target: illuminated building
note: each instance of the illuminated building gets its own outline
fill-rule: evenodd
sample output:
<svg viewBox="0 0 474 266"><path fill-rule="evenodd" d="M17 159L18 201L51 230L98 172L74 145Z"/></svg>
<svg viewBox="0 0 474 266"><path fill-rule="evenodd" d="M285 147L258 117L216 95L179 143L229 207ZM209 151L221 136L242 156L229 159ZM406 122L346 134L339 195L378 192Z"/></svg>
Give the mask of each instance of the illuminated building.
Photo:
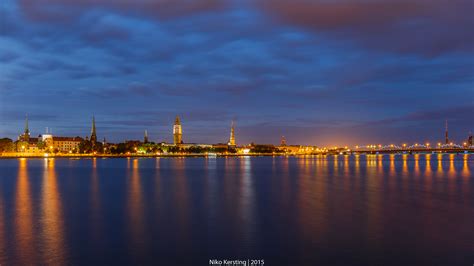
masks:
<svg viewBox="0 0 474 266"><path fill-rule="evenodd" d="M230 138L228 144L230 146L236 146L235 137L234 126L234 122L232 121L230 134Z"/></svg>
<svg viewBox="0 0 474 266"><path fill-rule="evenodd" d="M16 147L18 152L33 153L37 152L39 151L38 144L39 139L30 137L30 134L28 122L28 117L26 117L25 122L25 127L24 131L20 136L19 134L18 140L16 143Z"/></svg>
<svg viewBox="0 0 474 266"><path fill-rule="evenodd" d="M473 136L471 131L469 134L468 140L468 144L469 146L473 146Z"/></svg>
<svg viewBox="0 0 474 266"><path fill-rule="evenodd" d="M148 137L147 130L145 130L144 135L144 143L148 143L149 142Z"/></svg>
<svg viewBox="0 0 474 266"><path fill-rule="evenodd" d="M175 122L173 128L173 142L175 145L179 145L183 143L182 138L182 129L180 121L179 116L176 116Z"/></svg>
<svg viewBox="0 0 474 266"><path fill-rule="evenodd" d="M45 144L45 148L51 150L51 151L66 152L73 152L78 151L79 145L83 139L79 137L67 137L53 136L49 134L46 134L42 135L42 140Z"/></svg>

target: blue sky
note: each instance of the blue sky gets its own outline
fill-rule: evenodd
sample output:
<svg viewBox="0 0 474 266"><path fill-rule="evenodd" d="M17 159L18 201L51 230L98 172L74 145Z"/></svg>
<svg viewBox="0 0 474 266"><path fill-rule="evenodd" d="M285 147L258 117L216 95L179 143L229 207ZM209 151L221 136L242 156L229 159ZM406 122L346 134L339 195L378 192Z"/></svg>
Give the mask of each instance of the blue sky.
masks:
<svg viewBox="0 0 474 266"><path fill-rule="evenodd" d="M184 142L227 142L231 120L236 120L237 143L278 143L281 135L285 135L289 144L336 145L438 141L443 138L444 120L449 119L451 137L460 143L474 126L474 2L462 0L384 0L341 0L333 1L273 0L235 1L213 0L140 0L136 1L114 0L93 1L89 0L3 0L0 7L0 136L15 138L23 128L25 114L29 115L32 134L42 134L48 126L58 135L89 135L91 115L96 116L99 139L105 136L108 140L141 139L146 128L153 141L172 141L171 126L177 113L182 118Z"/></svg>

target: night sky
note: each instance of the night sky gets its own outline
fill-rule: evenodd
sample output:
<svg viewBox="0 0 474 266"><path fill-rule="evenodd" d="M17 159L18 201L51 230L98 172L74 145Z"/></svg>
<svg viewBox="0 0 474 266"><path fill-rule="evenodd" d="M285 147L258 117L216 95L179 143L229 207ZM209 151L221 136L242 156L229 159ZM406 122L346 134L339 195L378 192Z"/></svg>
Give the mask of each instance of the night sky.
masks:
<svg viewBox="0 0 474 266"><path fill-rule="evenodd" d="M451 138L461 143L474 127L474 1L454 0L365 0L302 1L296 0L247 1L201 0L197 1L183 0L73 0L2 0L0 8L0 137L15 138L23 130L25 114L29 115L31 135L44 134L46 126L52 128L55 135L70 136L88 136L92 115L96 117L99 140L105 136L108 140L141 139L146 128L152 141L172 141L171 130L175 116L179 113L183 126L184 142L227 142L231 120L236 120L236 143L278 143L281 135L285 135L289 144L342 145L437 141L444 139L444 121L448 118Z"/></svg>

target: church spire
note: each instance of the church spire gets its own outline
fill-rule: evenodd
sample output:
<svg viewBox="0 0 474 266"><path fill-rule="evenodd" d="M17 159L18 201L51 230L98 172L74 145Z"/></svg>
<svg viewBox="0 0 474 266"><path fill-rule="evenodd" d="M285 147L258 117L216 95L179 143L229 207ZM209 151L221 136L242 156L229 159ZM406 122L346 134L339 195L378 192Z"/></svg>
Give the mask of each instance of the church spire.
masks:
<svg viewBox="0 0 474 266"><path fill-rule="evenodd" d="M235 138L234 122L233 119L231 125L230 138L228 144L230 146L234 146L236 145Z"/></svg>
<svg viewBox="0 0 474 266"><path fill-rule="evenodd" d="M90 140L92 143L96 143L97 141L96 127L95 122L95 116L93 116L92 119L92 124Z"/></svg>
<svg viewBox="0 0 474 266"><path fill-rule="evenodd" d="M173 128L173 142L175 145L179 145L183 143L182 138L182 129L180 121L179 116L176 116L175 122Z"/></svg>
<svg viewBox="0 0 474 266"><path fill-rule="evenodd" d="M25 128L23 133L19 136L19 140L28 142L29 141L30 133L28 123L28 115L26 115L25 124Z"/></svg>
<svg viewBox="0 0 474 266"><path fill-rule="evenodd" d="M26 135L30 135L29 127L28 122L28 115L26 115L25 123L25 127L24 134Z"/></svg>
<svg viewBox="0 0 474 266"><path fill-rule="evenodd" d="M448 120L446 120L445 123L445 144L449 144L448 129Z"/></svg>

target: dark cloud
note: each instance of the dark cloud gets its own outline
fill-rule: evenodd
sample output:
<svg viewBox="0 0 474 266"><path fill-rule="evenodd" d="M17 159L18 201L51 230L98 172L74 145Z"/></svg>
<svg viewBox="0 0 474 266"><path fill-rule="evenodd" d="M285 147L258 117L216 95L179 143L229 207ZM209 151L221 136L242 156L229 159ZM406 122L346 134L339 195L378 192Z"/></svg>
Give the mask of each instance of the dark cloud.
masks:
<svg viewBox="0 0 474 266"><path fill-rule="evenodd" d="M19 54L12 51L3 51L1 52L0 53L0 62L7 63L9 63L15 60L21 56Z"/></svg>
<svg viewBox="0 0 474 266"><path fill-rule="evenodd" d="M408 122L414 122L419 124L423 124L427 122L434 121L441 123L445 120L448 120L452 122L456 122L464 124L474 124L474 116L471 114L474 114L474 105L469 105L467 106L459 106L447 108L441 108L438 110L421 111L413 112L400 116L393 118L388 118L361 124L360 126L392 125L396 123L400 123L405 124Z"/></svg>
<svg viewBox="0 0 474 266"><path fill-rule="evenodd" d="M321 33L341 41L353 41L367 48L400 53L420 54L426 56L436 56L444 53L461 52L472 52L474 48L474 19L472 15L474 8L474 2L470 0L454 0L449 2L442 0L425 0L403 1L394 0L374 1L356 1L342 0L338 1L270 0L260 0L259 5L264 12L280 22L302 27L317 34Z"/></svg>
<svg viewBox="0 0 474 266"><path fill-rule="evenodd" d="M180 17L212 11L218 11L226 6L226 1L214 0L203 0L199 1L185 0L157 0L153 1L145 0L130 1L124 0L105 0L101 1L87 0L68 1L62 0L19 0L20 6L24 14L30 19L38 22L67 23L93 9L99 9L139 16L144 15L153 18L167 19L175 17Z"/></svg>

